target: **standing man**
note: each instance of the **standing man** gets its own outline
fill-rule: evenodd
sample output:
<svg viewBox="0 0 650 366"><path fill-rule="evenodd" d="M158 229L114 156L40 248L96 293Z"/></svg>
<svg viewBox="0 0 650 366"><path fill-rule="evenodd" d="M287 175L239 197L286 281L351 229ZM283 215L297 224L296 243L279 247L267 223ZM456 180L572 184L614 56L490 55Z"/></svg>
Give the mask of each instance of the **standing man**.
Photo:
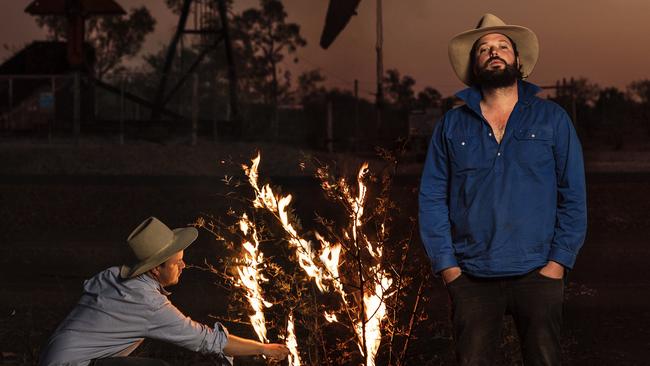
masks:
<svg viewBox="0 0 650 366"><path fill-rule="evenodd" d="M167 298L166 286L177 284L184 266L183 251L198 237L198 231L192 227L181 228L172 230L156 218L151 217L138 226L130 235L127 240L137 259L136 264L108 268L85 282L83 295L75 307L59 326L49 340L41 354L40 365L48 366L52 365L81 366L89 365L104 366L136 365L163 366L168 364L160 360L142 358L126 357L132 352L147 338L162 340L200 353L232 356L263 355L273 360L283 360L288 354L287 346L279 344L264 344L232 335L219 323L215 323L214 328L195 322L175 308Z"/></svg>
<svg viewBox="0 0 650 366"><path fill-rule="evenodd" d="M561 361L560 339L563 297L563 277L574 264L586 233L586 199L583 160L580 143L571 121L563 109L553 102L535 97L541 88L522 80L531 73L538 57L538 41L536 35L524 26L507 25L493 14L485 14L476 28L459 34L449 42L449 57L457 76L469 87L457 94L466 104L446 113L436 125L426 158L419 195L419 217L421 236L435 273L441 274L449 292L452 305L453 328L457 360L459 365L491 365L501 337L503 314L512 314L519 336L525 365L559 365Z"/></svg>

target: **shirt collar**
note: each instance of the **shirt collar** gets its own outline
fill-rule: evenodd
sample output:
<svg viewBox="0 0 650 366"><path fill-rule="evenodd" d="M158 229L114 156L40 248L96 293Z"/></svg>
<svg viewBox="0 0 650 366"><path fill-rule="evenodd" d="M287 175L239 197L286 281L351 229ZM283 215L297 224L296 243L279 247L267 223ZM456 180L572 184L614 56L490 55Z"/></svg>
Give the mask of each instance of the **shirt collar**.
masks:
<svg viewBox="0 0 650 366"><path fill-rule="evenodd" d="M471 109L480 114L480 102L482 98L482 94L480 88L477 86L472 86L458 92L456 96L465 102ZM527 105L529 102L541 89L540 87L532 83L518 79L518 91L519 101Z"/></svg>
<svg viewBox="0 0 650 366"><path fill-rule="evenodd" d="M138 276L143 282L144 282L152 286L160 291L163 295L168 296L172 293L168 291L157 281L157 280L146 273L144 273Z"/></svg>

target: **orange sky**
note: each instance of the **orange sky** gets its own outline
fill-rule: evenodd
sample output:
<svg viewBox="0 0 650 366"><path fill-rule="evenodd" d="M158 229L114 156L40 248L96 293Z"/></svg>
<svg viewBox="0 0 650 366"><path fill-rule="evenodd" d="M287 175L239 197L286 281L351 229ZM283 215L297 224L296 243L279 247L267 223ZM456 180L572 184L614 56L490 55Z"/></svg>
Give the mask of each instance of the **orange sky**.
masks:
<svg viewBox="0 0 650 366"><path fill-rule="evenodd" d="M450 1L420 0L384 0L384 29L385 69L396 68L403 74L409 74L417 80L416 89L431 85L447 96L462 87L452 71L447 58L447 42L455 34L473 27L484 12L492 12L509 23L527 26L535 31L540 40L540 59L529 80L541 84L549 84L564 76L585 76L601 85L623 88L633 80L650 78L650 23L647 19L650 14L650 0L605 0L487 1L470 0ZM328 77L328 85L351 89L355 78L360 80L362 92L367 98L374 89L375 77L375 0L362 0L358 14L328 51L320 49L318 43L327 6L327 0L284 0L290 20L300 24L309 46L299 51L299 64L289 66L295 73L318 67ZM3 0L0 16L0 44L20 47L32 39L44 37L31 18L23 12L29 0ZM126 8L143 4L147 5L158 20L155 33L148 37L145 50L151 52L168 43L177 20L167 11L163 0L117 0ZM256 0L235 0L237 10L258 4ZM4 59L12 52L3 48L0 52L0 59Z"/></svg>

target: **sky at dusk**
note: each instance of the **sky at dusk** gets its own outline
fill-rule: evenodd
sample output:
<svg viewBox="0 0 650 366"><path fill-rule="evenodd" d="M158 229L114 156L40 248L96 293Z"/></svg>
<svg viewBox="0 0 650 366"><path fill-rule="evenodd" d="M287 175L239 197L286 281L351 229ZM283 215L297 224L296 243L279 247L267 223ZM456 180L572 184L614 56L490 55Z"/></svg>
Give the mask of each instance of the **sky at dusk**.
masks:
<svg viewBox="0 0 650 366"><path fill-rule="evenodd" d="M540 39L540 59L529 80L542 85L553 84L559 77L584 76L602 86L615 86L623 89L633 80L650 78L650 22L646 19L650 14L650 0L548 0L543 2L502 0L492 1L463 0L459 1L410 0L384 0L384 69L394 68L417 79L416 89L433 86L445 95L450 95L464 86L455 77L447 58L447 46L449 39L458 33L474 27L481 15L487 12L494 13L507 23L530 27ZM318 67L328 79L329 86L351 89L355 78L359 79L361 94L369 98L375 87L375 0L362 0L357 14L329 50L323 50L318 46L328 2L324 0L284 0L290 20L301 25L302 34L309 44L297 54L299 63L288 66L295 74ZM0 15L0 59L4 60L15 50L34 39L44 39L44 33L24 11L30 0L3 0ZM117 0L125 9L146 4L158 21L155 32L147 38L144 52L155 52L169 42L177 20L166 8L163 0ZM235 12L259 4L254 0L235 0Z"/></svg>

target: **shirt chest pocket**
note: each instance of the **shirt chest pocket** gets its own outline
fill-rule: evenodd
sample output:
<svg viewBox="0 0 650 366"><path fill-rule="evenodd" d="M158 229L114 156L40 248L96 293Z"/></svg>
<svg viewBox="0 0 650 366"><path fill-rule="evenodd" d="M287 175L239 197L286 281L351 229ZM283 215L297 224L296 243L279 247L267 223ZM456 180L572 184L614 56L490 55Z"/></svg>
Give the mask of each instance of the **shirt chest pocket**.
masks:
<svg viewBox="0 0 650 366"><path fill-rule="evenodd" d="M553 159L552 139L552 131L550 130L530 128L532 129L520 129L514 132L514 137L515 145L514 147L516 159L520 162L526 164L538 164L547 162Z"/></svg>
<svg viewBox="0 0 650 366"><path fill-rule="evenodd" d="M451 165L457 173L462 173L471 172L477 169L480 165L481 157L478 137L465 135L457 135L451 137L449 140L450 151L451 155Z"/></svg>

